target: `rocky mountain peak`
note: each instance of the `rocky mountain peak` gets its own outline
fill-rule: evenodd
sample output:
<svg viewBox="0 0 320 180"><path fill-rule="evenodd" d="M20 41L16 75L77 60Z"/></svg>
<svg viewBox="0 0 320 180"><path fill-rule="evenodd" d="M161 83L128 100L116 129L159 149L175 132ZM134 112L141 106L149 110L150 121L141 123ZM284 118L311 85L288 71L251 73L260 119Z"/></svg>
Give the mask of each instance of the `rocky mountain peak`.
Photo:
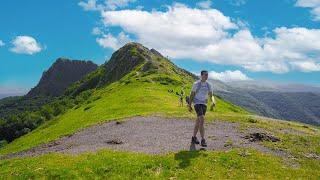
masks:
<svg viewBox="0 0 320 180"><path fill-rule="evenodd" d="M27 93L26 97L31 97L44 95L45 96L57 96L61 95L66 88L71 84L79 80L89 73L97 69L98 65L94 64L92 61L78 60L72 60L65 58L58 58L47 71L44 71L40 80L38 84Z"/></svg>

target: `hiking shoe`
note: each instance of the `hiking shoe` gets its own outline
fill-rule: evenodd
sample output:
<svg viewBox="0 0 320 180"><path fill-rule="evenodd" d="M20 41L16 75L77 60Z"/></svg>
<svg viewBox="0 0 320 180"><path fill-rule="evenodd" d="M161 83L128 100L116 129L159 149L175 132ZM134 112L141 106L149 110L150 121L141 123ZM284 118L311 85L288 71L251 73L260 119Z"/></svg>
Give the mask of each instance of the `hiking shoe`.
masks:
<svg viewBox="0 0 320 180"><path fill-rule="evenodd" d="M203 147L207 147L207 144L204 138L203 140L202 138L201 143L202 148Z"/></svg>
<svg viewBox="0 0 320 180"><path fill-rule="evenodd" d="M192 139L191 143L195 144L199 144L199 142L196 136L193 136Z"/></svg>

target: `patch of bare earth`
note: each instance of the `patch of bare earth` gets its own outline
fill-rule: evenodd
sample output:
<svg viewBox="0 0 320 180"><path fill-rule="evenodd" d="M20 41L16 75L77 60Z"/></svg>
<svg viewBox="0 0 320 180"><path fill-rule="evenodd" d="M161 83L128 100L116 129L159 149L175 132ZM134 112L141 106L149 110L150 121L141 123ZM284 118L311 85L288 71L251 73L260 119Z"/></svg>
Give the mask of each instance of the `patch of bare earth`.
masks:
<svg viewBox="0 0 320 180"><path fill-rule="evenodd" d="M183 150L199 150L202 146L191 144L191 138L195 121L188 119L181 119L157 117L134 117L117 121L113 121L99 124L82 130L72 135L66 136L57 140L33 148L28 150L4 156L1 158L7 158L31 156L35 156L52 152L75 154L86 152L93 152L105 148L126 151L131 151L152 154L163 154L171 152L177 152ZM205 133L208 146L205 150L227 150L240 147L245 148L253 148L263 152L283 156L283 153L270 150L262 145L257 141L253 141L249 132L239 132L239 123L232 123L217 120L211 123L205 122ZM201 139L199 133L197 138Z"/></svg>

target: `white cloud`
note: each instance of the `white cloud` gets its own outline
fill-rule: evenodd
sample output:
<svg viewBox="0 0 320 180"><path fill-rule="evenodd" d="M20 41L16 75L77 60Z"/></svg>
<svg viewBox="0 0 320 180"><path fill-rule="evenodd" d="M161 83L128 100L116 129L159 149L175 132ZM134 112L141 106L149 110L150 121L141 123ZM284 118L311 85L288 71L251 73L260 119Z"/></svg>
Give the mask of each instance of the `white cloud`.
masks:
<svg viewBox="0 0 320 180"><path fill-rule="evenodd" d="M316 8L315 8L311 11L314 16L313 20L316 21L320 21L320 6Z"/></svg>
<svg viewBox="0 0 320 180"><path fill-rule="evenodd" d="M130 42L130 40L129 36L124 33L125 32L120 32L117 37L115 37L109 33L110 34L106 34L108 35L103 34L102 37L100 37L96 39L97 43L104 48L110 48L114 50L118 49L119 48L129 42Z"/></svg>
<svg viewBox="0 0 320 180"><path fill-rule="evenodd" d="M81 1L77 4L80 6L86 11L99 11L104 9L104 6L100 5L97 4L97 0L88 0L87 2L83 1Z"/></svg>
<svg viewBox="0 0 320 180"><path fill-rule="evenodd" d="M212 6L212 1L211 0L207 0L205 1L201 1L196 4L198 7L205 9L210 9L211 4Z"/></svg>
<svg viewBox="0 0 320 180"><path fill-rule="evenodd" d="M5 44L1 39L0 42L0 47L5 46Z"/></svg>
<svg viewBox="0 0 320 180"><path fill-rule="evenodd" d="M13 46L10 50L15 53L22 54L27 54L31 55L40 52L42 49L41 45L32 37L28 36L17 36L12 42Z"/></svg>
<svg viewBox="0 0 320 180"><path fill-rule="evenodd" d="M320 1L318 0L297 0L296 5L302 7L313 7L320 6Z"/></svg>
<svg viewBox="0 0 320 180"><path fill-rule="evenodd" d="M269 70L273 72L283 73L290 71L290 66L291 62L303 62L306 60L313 61L315 62L320 61L320 29L293 28L282 27L274 29L275 38L266 38L258 39L258 42L261 49L259 53L260 57L257 56L256 59L261 59L260 63L255 64L253 63L243 66L246 68L255 71L264 71ZM251 55L253 53L249 51ZM299 70L303 70L300 67Z"/></svg>
<svg viewBox="0 0 320 180"><path fill-rule="evenodd" d="M312 61L302 61L298 62L291 62L291 66L292 65L294 69L304 72L320 71L320 63L316 63Z"/></svg>
<svg viewBox="0 0 320 180"><path fill-rule="evenodd" d="M150 12L136 9L111 11L107 10L101 11L102 21L106 27L119 27L123 29L122 35L116 35L108 34L96 39L98 43L105 48L117 49L121 44L130 40L126 34L131 34L136 38L135 40L151 48L155 48L165 55L177 59L192 59L200 61L206 61L218 64L231 65L242 67L251 71L268 71L276 73L285 73L293 70L307 71L299 67L296 62L313 62L318 65L320 61L320 29L309 29L300 27L294 28L279 27L273 30L273 37L254 37L244 22L239 24L239 20L233 21L216 9L203 9L191 8L183 4L175 3L165 11L160 11L154 10ZM318 68L313 68L314 72Z"/></svg>
<svg viewBox="0 0 320 180"><path fill-rule="evenodd" d="M316 21L320 21L320 0L297 0L295 6L300 7L309 8L311 9L311 13L313 16L313 20Z"/></svg>
<svg viewBox="0 0 320 180"><path fill-rule="evenodd" d="M238 70L233 71L227 70L228 71L220 72L210 71L209 74L209 78L212 79L216 79L225 82L240 81L244 81L253 80L250 78L245 74Z"/></svg>
<svg viewBox="0 0 320 180"><path fill-rule="evenodd" d="M148 11L135 10L105 11L102 13L103 21L106 26L121 26L126 32L135 34L143 44L150 45L155 48L161 49L163 47L168 47L172 48L177 47L184 47L202 45L207 44L211 41L215 41L225 37L228 35L224 30L233 29L237 28L236 24L232 23L230 19L222 14L220 11L214 9L208 10L191 9L180 4L176 4L172 7L169 7L168 11L164 12L158 11L146 12Z"/></svg>

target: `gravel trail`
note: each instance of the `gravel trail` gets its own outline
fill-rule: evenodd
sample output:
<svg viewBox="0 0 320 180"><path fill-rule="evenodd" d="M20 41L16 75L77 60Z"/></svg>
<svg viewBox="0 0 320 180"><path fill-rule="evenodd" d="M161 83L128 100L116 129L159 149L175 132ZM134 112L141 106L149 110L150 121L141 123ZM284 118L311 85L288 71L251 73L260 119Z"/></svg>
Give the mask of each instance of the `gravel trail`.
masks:
<svg viewBox="0 0 320 180"><path fill-rule="evenodd" d="M190 144L195 120L175 118L152 117L144 117L138 116L117 121L111 121L95 125L79 131L72 135L63 137L59 139L46 144L41 145L28 150L0 157L2 159L17 157L34 156L45 154L51 152L55 152L71 154L77 154L85 152L93 152L105 148L127 151L141 152L151 154L164 154L170 152L177 152L183 150L198 150L202 147L199 145L194 145ZM273 151L263 146L257 142L252 142L245 138L248 132L241 133L238 128L239 124L221 121L218 120L211 123L205 121L205 133L208 146L205 150L226 150L239 147L250 147L266 153L270 153L282 156L282 153ZM198 132L198 138L200 141L200 135Z"/></svg>

